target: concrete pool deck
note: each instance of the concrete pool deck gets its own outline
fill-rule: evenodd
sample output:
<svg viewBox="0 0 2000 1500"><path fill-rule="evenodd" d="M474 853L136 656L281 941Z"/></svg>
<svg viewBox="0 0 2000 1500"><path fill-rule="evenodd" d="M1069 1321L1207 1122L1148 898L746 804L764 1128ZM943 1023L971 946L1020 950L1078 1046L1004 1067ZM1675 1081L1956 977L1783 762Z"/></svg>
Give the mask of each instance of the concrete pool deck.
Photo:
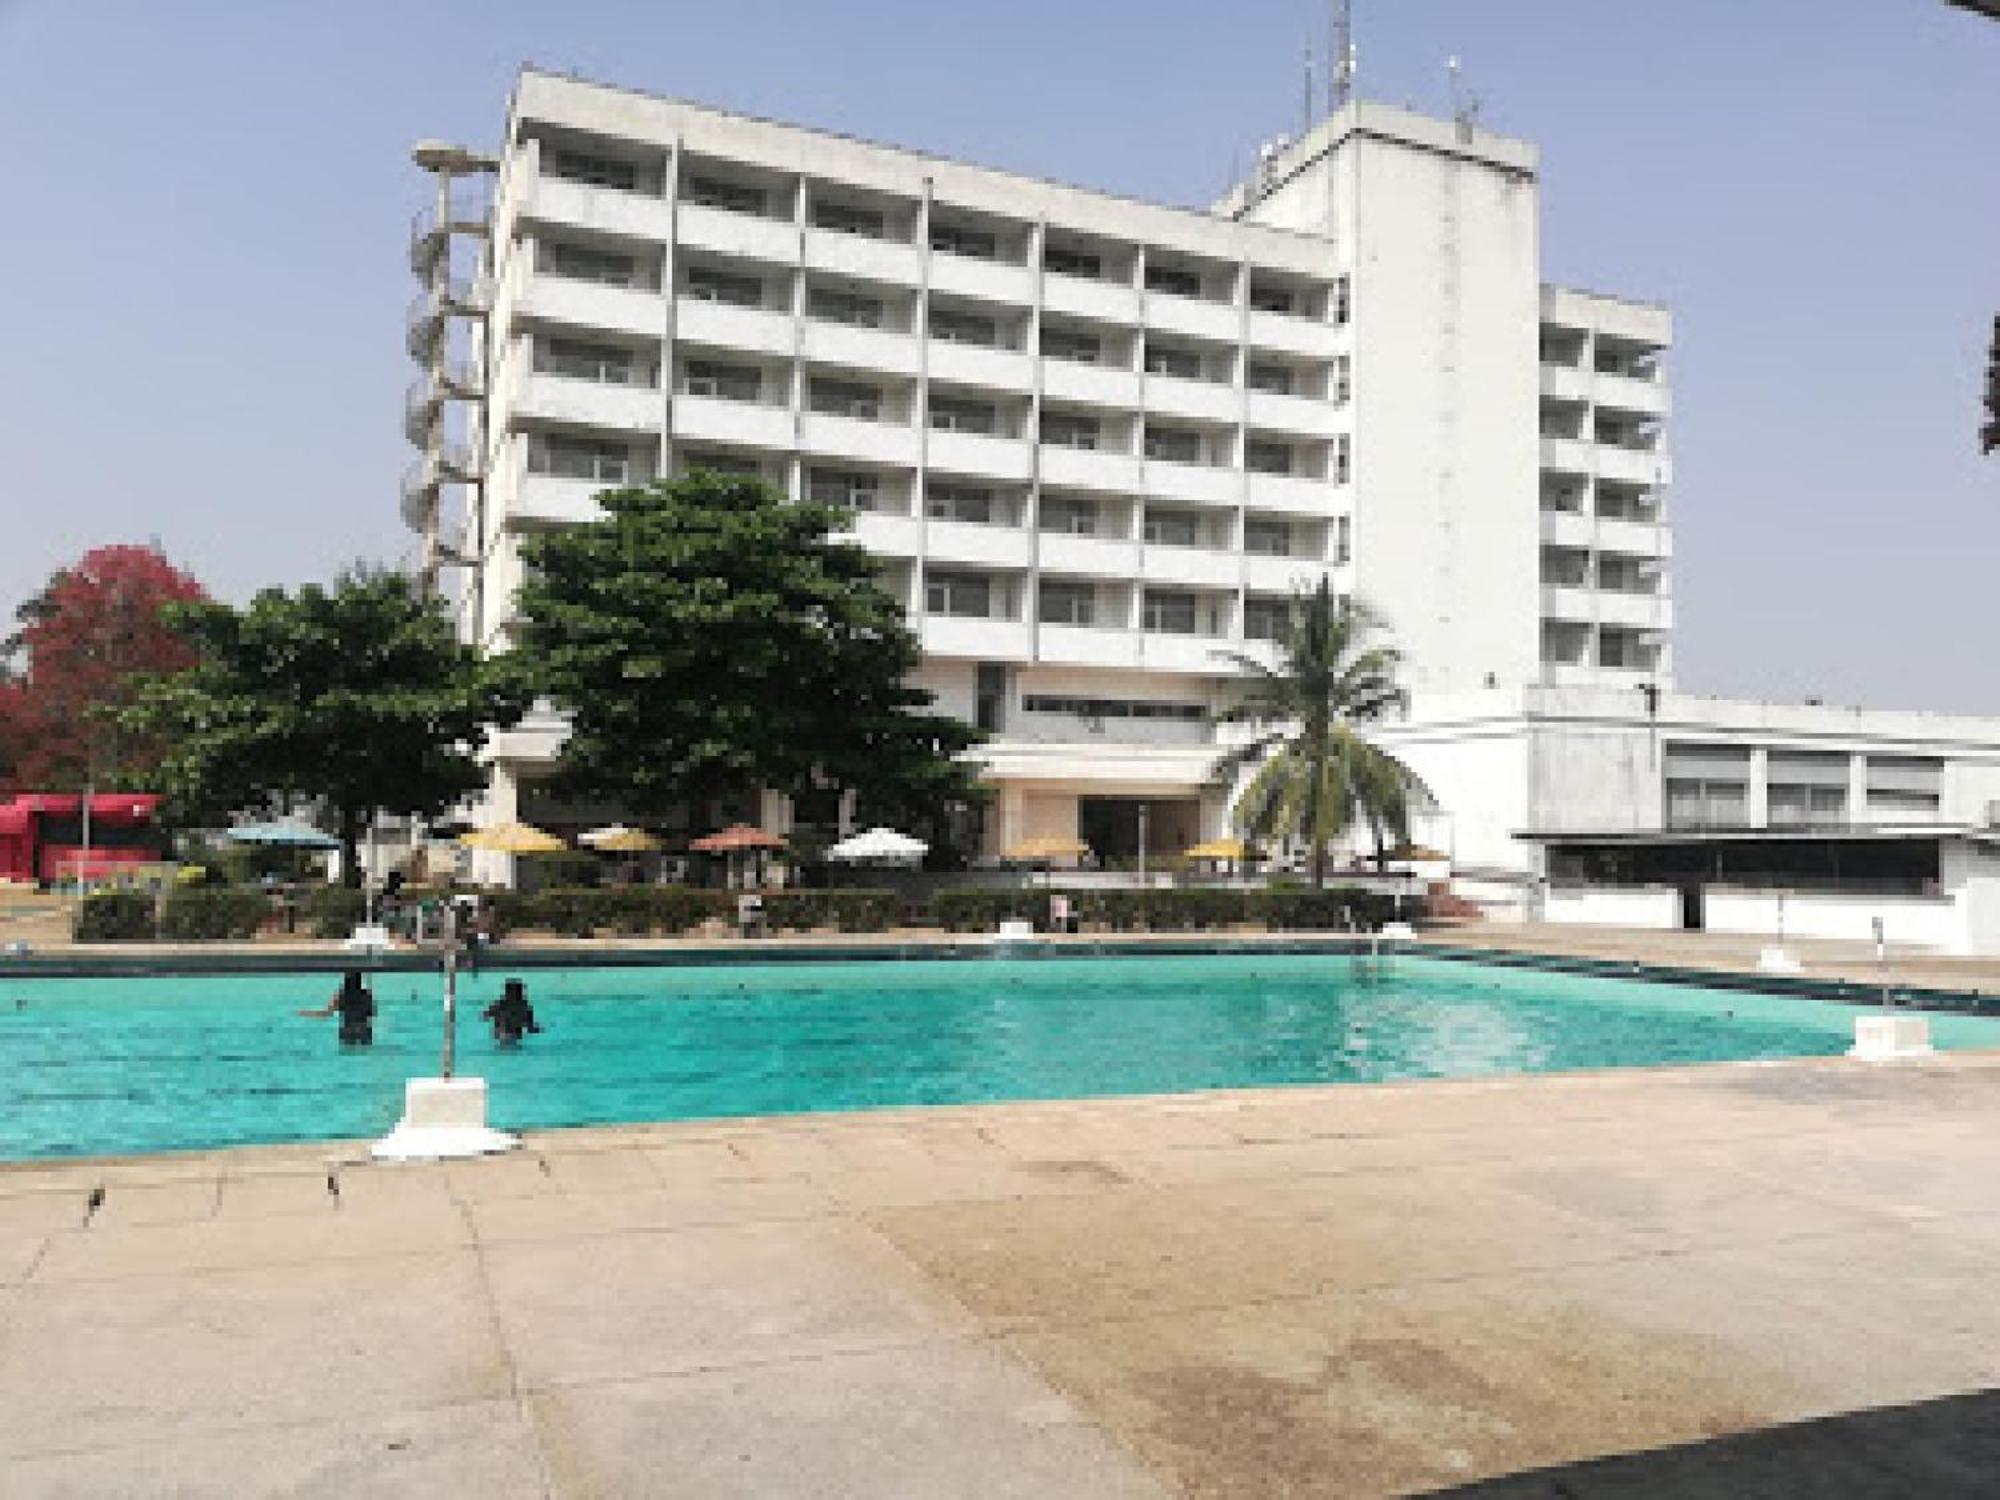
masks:
<svg viewBox="0 0 2000 1500"><path fill-rule="evenodd" d="M1490 1495L1989 1493L1999 1456L2000 1266L2000 1054L1965 1054L1885 1067L1823 1061L978 1107L548 1132L511 1157L447 1166L365 1166L357 1146L285 1147L0 1169L0 1493L57 1494L1012 1496L1362 1496L1463 1488Z"/></svg>

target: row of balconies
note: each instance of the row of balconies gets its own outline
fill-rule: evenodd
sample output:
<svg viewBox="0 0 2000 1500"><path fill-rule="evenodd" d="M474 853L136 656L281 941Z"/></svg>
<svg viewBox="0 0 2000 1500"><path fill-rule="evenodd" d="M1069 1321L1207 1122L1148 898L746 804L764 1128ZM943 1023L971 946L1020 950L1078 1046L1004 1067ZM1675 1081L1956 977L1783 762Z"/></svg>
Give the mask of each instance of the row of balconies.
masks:
<svg viewBox="0 0 2000 1500"><path fill-rule="evenodd" d="M1544 364L1540 371L1540 393L1545 400L1582 405L1652 418L1665 417L1671 410L1670 393L1665 383L1657 379L1640 379L1625 375L1601 373Z"/></svg>
<svg viewBox="0 0 2000 1500"><path fill-rule="evenodd" d="M1544 620L1607 625L1662 631L1671 629L1673 622L1673 600L1668 592L1629 592L1614 589L1545 584L1542 589L1542 612Z"/></svg>
<svg viewBox="0 0 2000 1500"><path fill-rule="evenodd" d="M1627 520L1544 509L1541 514L1541 537L1546 545L1663 560L1673 554L1672 531L1664 522Z"/></svg>
<svg viewBox="0 0 2000 1500"><path fill-rule="evenodd" d="M1644 488L1661 487L1671 482L1671 460L1664 452L1588 442L1581 439L1544 437L1541 441L1541 466L1544 471L1598 479Z"/></svg>

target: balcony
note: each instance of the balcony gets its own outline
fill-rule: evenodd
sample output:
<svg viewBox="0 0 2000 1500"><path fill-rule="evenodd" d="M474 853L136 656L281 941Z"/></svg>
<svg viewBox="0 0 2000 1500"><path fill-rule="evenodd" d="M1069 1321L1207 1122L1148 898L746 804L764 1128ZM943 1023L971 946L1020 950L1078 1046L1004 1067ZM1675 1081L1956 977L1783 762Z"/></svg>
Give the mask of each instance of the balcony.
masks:
<svg viewBox="0 0 2000 1500"><path fill-rule="evenodd" d="M675 300L675 337L678 342L694 343L734 351L752 352L774 357L791 358L795 348L795 322L788 312L756 307L746 307L683 295Z"/></svg>
<svg viewBox="0 0 2000 1500"><path fill-rule="evenodd" d="M1544 363L1540 368L1540 395L1546 399L1570 403L1587 403L1592 399L1593 381L1590 372L1575 366Z"/></svg>
<svg viewBox="0 0 2000 1500"><path fill-rule="evenodd" d="M674 438L785 451L794 447L795 434L792 410L789 406L676 392L672 401L672 430Z"/></svg>
<svg viewBox="0 0 2000 1500"><path fill-rule="evenodd" d="M934 615L926 615L921 618L920 633L925 655L986 660L1028 661L1031 656L1031 629L1025 622L1003 619L981 619Z"/></svg>
<svg viewBox="0 0 2000 1500"><path fill-rule="evenodd" d="M1131 453L1042 444L1039 449L1040 475L1044 485L1130 495L1139 489L1141 473L1139 461Z"/></svg>
<svg viewBox="0 0 2000 1500"><path fill-rule="evenodd" d="M1147 582L1234 591L1240 581L1241 559L1237 554L1205 545L1184 547L1147 543L1141 558L1140 577Z"/></svg>
<svg viewBox="0 0 2000 1500"><path fill-rule="evenodd" d="M853 530L849 534L873 555L912 558L920 554L923 523L910 516L863 511L855 514Z"/></svg>
<svg viewBox="0 0 2000 1500"><path fill-rule="evenodd" d="M804 238L804 262L807 268L882 283L913 285L921 279L921 254L913 244L818 228L807 228Z"/></svg>
<svg viewBox="0 0 2000 1500"><path fill-rule="evenodd" d="M1672 626L1672 605L1670 597L1663 593L1630 592L1611 589L1601 589L1597 591L1598 618L1601 624L1665 631Z"/></svg>
<svg viewBox="0 0 2000 1500"><path fill-rule="evenodd" d="M509 409L510 421L525 419L630 432L658 433L664 425L666 405L663 391L649 384L620 384L523 370L513 384Z"/></svg>
<svg viewBox="0 0 2000 1500"><path fill-rule="evenodd" d="M1540 447L1540 466L1545 471L1588 476L1594 472L1593 445L1579 439L1542 437Z"/></svg>
<svg viewBox="0 0 2000 1500"><path fill-rule="evenodd" d="M1345 330L1322 319L1254 310L1248 313L1247 330L1248 341L1253 348L1307 356L1323 360L1330 359L1342 347Z"/></svg>
<svg viewBox="0 0 2000 1500"><path fill-rule="evenodd" d="M618 236L667 243L674 238L673 212L665 199L657 195L589 185L539 173L521 211L535 219Z"/></svg>
<svg viewBox="0 0 2000 1500"><path fill-rule="evenodd" d="M1591 517L1579 512L1554 511L1545 509L1541 513L1540 527L1541 539L1546 544L1574 548L1588 548L1594 545L1597 533L1596 526Z"/></svg>
<svg viewBox="0 0 2000 1500"><path fill-rule="evenodd" d="M799 229L789 220L779 220L691 203L679 207L678 236L680 245L727 257L740 257L783 266L797 265L800 255Z"/></svg>
<svg viewBox="0 0 2000 1500"><path fill-rule="evenodd" d="M1646 557L1666 558L1672 555L1672 531L1663 523L1634 521L1599 517L1597 521L1597 545L1601 551Z"/></svg>
<svg viewBox="0 0 2000 1500"><path fill-rule="evenodd" d="M1663 453L1653 450L1634 449L1599 443L1595 449L1595 471L1601 479L1651 488L1668 484L1672 475L1670 461Z"/></svg>
<svg viewBox="0 0 2000 1500"><path fill-rule="evenodd" d="M1545 619L1588 623L1596 620L1596 591L1584 585L1545 585L1542 589L1542 614Z"/></svg>
<svg viewBox="0 0 2000 1500"><path fill-rule="evenodd" d="M1338 408L1324 398L1252 390L1247 391L1246 417L1250 427L1320 439L1331 439L1336 429Z"/></svg>
<svg viewBox="0 0 2000 1500"><path fill-rule="evenodd" d="M1593 376L1595 404L1602 408L1625 411L1657 419L1667 414L1670 404L1668 389L1662 380L1601 373Z"/></svg>
<svg viewBox="0 0 2000 1500"><path fill-rule="evenodd" d="M1142 631L1137 637L1139 664L1149 668L1212 676L1227 675L1232 669L1220 653L1239 648L1242 642L1220 635L1181 635Z"/></svg>
<svg viewBox="0 0 2000 1500"><path fill-rule="evenodd" d="M499 517L500 524L507 527L527 528L587 522L598 518L602 513L595 497L606 490L618 487L596 480L587 480L540 474L524 473L518 477Z"/></svg>
<svg viewBox="0 0 2000 1500"><path fill-rule="evenodd" d="M1140 636L1127 628L1044 624L1038 626L1035 659L1046 664L1115 668L1137 667L1140 660ZM1076 740L1091 738L1085 732L1073 735Z"/></svg>
<svg viewBox="0 0 2000 1500"><path fill-rule="evenodd" d="M876 421L824 412L805 411L798 418L799 447L816 456L852 459L883 467L912 467L918 460L920 434L906 420Z"/></svg>
<svg viewBox="0 0 2000 1500"><path fill-rule="evenodd" d="M1136 577L1139 567L1139 544L1129 539L1090 536L1044 531L1039 536L1039 565L1043 572L1123 579Z"/></svg>
<svg viewBox="0 0 2000 1500"><path fill-rule="evenodd" d="M1131 369L1084 363L1056 358L1043 358L1041 368L1044 399L1130 409L1138 407L1141 397L1140 376Z"/></svg>
<svg viewBox="0 0 2000 1500"><path fill-rule="evenodd" d="M1148 458L1144 464L1140 487L1143 493L1154 498L1180 500L1203 505L1234 505L1243 493L1244 475L1241 470L1196 463L1183 463Z"/></svg>
<svg viewBox="0 0 2000 1500"><path fill-rule="evenodd" d="M1334 571L1333 565L1323 559L1246 555L1242 560L1243 582L1249 590L1266 594L1289 595L1299 590L1315 588L1320 580Z"/></svg>
<svg viewBox="0 0 2000 1500"><path fill-rule="evenodd" d="M1241 398L1235 386L1204 380L1149 374L1144 381L1144 403L1148 411L1178 417L1225 424L1236 422L1241 406Z"/></svg>
<svg viewBox="0 0 2000 1500"><path fill-rule="evenodd" d="M928 375L934 379L981 387L1026 392L1032 388L1033 367L1031 357L1021 351L954 342L931 338L926 353Z"/></svg>
<svg viewBox="0 0 2000 1500"><path fill-rule="evenodd" d="M1151 291L1144 298L1144 319L1149 327L1197 338L1234 344L1238 341L1242 326L1242 315L1234 304Z"/></svg>
<svg viewBox="0 0 2000 1500"><path fill-rule="evenodd" d="M1022 305L1031 304L1034 294L1034 273L1023 265L938 252L932 255L930 263L930 283L932 290L986 301Z"/></svg>
<svg viewBox="0 0 2000 1500"><path fill-rule="evenodd" d="M1042 293L1045 311L1110 323L1131 324L1138 322L1141 308L1139 293L1130 285L1056 273L1044 273Z"/></svg>
<svg viewBox="0 0 2000 1500"><path fill-rule="evenodd" d="M1031 534L1019 527L936 520L926 522L926 553L932 561L956 564L972 564L983 568L1024 569L1031 563Z"/></svg>
<svg viewBox="0 0 2000 1500"><path fill-rule="evenodd" d="M808 319L801 328L801 351L806 359L822 364L914 377L918 369L918 347L915 338L908 333Z"/></svg>
<svg viewBox="0 0 2000 1500"><path fill-rule="evenodd" d="M1330 513L1341 490L1323 478L1293 475L1274 475L1251 472L1245 476L1245 503L1250 509L1277 514L1323 517Z"/></svg>
<svg viewBox="0 0 2000 1500"><path fill-rule="evenodd" d="M1021 438L933 429L925 433L927 468L975 477L1025 483L1032 473L1032 454L1029 444Z"/></svg>
<svg viewBox="0 0 2000 1500"><path fill-rule="evenodd" d="M513 324L526 320L543 321L576 327L612 331L658 340L666 331L667 304L658 292L653 289L622 287L549 275L528 277L514 308Z"/></svg>

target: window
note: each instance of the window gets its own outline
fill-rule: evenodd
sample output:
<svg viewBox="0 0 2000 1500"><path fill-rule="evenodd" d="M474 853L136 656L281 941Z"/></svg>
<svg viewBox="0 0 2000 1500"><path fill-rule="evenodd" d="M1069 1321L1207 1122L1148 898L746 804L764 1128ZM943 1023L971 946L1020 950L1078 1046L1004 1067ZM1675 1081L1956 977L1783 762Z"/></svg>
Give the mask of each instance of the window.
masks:
<svg viewBox="0 0 2000 1500"><path fill-rule="evenodd" d="M860 511L876 510L879 497L879 475L866 471L815 468L809 471L807 490L809 499L816 503Z"/></svg>
<svg viewBox="0 0 2000 1500"><path fill-rule="evenodd" d="M1043 623L1090 627L1094 623L1095 589L1091 584L1043 579L1038 587L1038 619Z"/></svg>
<svg viewBox="0 0 2000 1500"><path fill-rule="evenodd" d="M1040 504L1039 525L1041 531L1073 535L1093 535L1097 532L1098 508L1094 502L1080 498L1044 496Z"/></svg>
<svg viewBox="0 0 2000 1500"><path fill-rule="evenodd" d="M1149 341L1146 347L1144 366L1147 373L1189 379L1201 379L1203 374L1201 355L1189 349L1159 345Z"/></svg>
<svg viewBox="0 0 2000 1500"><path fill-rule="evenodd" d="M1280 475L1293 473L1293 452L1289 444L1264 440L1248 440L1245 446L1245 467L1252 472Z"/></svg>
<svg viewBox="0 0 2000 1500"><path fill-rule="evenodd" d="M815 201L812 212L812 223L816 227L833 231L877 239L885 238L885 218L881 212L838 202Z"/></svg>
<svg viewBox="0 0 2000 1500"><path fill-rule="evenodd" d="M1099 335L1078 330L1044 325L1041 336L1041 349L1044 356L1074 362L1094 364L1100 362L1102 355L1102 344Z"/></svg>
<svg viewBox="0 0 2000 1500"><path fill-rule="evenodd" d="M731 364L710 359L689 358L684 365L680 388L683 394L741 401L759 401L762 393L762 375L755 366Z"/></svg>
<svg viewBox="0 0 2000 1500"><path fill-rule="evenodd" d="M571 244L544 241L537 244L536 259L537 270L571 279L589 281L607 285L630 287L638 284L638 264L632 256Z"/></svg>
<svg viewBox="0 0 2000 1500"><path fill-rule="evenodd" d="M993 596L992 580L985 575L934 571L926 577L926 607L929 614L966 618L992 618Z"/></svg>
<svg viewBox="0 0 2000 1500"><path fill-rule="evenodd" d="M1296 298L1289 289L1253 281L1249 296L1250 305L1253 310L1270 313L1291 314L1296 310Z"/></svg>
<svg viewBox="0 0 2000 1500"><path fill-rule="evenodd" d="M879 420L881 411L881 392L874 387L865 384L815 377L809 383L809 406L813 412L871 421Z"/></svg>
<svg viewBox="0 0 2000 1500"><path fill-rule="evenodd" d="M1288 557L1292 555L1292 527L1286 522L1263 520L1246 520L1244 534L1244 550L1248 554L1277 557Z"/></svg>
<svg viewBox="0 0 2000 1500"><path fill-rule="evenodd" d="M766 200L764 192L756 188L707 176L695 175L688 177L684 191L684 199L691 205L745 214L760 215L765 212Z"/></svg>
<svg viewBox="0 0 2000 1500"><path fill-rule="evenodd" d="M685 366L681 388L685 394L741 401L758 401L761 394L761 374L754 366L734 365L712 360L689 359Z"/></svg>
<svg viewBox="0 0 2000 1500"><path fill-rule="evenodd" d="M991 402L982 402L958 398L932 397L929 407L930 426L935 430L982 435L996 435L999 424L997 405Z"/></svg>
<svg viewBox="0 0 2000 1500"><path fill-rule="evenodd" d="M1202 440L1200 434L1182 429L1161 428L1148 425L1145 436L1144 452L1147 459L1187 463L1199 463L1202 459Z"/></svg>
<svg viewBox="0 0 2000 1500"><path fill-rule="evenodd" d="M1148 291L1192 298L1201 297L1202 285L1199 274L1191 270L1165 265L1153 265L1149 263L1145 273L1145 286Z"/></svg>
<svg viewBox="0 0 2000 1500"><path fill-rule="evenodd" d="M1008 695L1008 667L1002 663L982 662L977 665L975 676L975 724L981 731L998 732L1004 727L1006 706Z"/></svg>
<svg viewBox="0 0 2000 1500"><path fill-rule="evenodd" d="M1112 699L1051 695L1026 695L1021 702L1025 712L1055 714L1094 719L1148 719L1190 722L1201 722L1209 716L1205 705L1182 702Z"/></svg>
<svg viewBox="0 0 2000 1500"><path fill-rule="evenodd" d="M1893 818L1923 818L1935 816L1940 811L1943 773L1943 760L1923 757L1869 755L1866 762L1865 775L1868 809L1871 816L1887 816Z"/></svg>
<svg viewBox="0 0 2000 1500"><path fill-rule="evenodd" d="M630 455L624 444L555 434L541 434L530 438L528 468L532 473L615 484L626 483L630 474Z"/></svg>
<svg viewBox="0 0 2000 1500"><path fill-rule="evenodd" d="M614 384L638 384L636 355L631 350L567 339L551 337L537 342L535 352L535 369L539 372Z"/></svg>
<svg viewBox="0 0 2000 1500"><path fill-rule="evenodd" d="M1347 355L1338 355L1333 362L1332 399L1336 406L1346 405L1351 399L1352 393L1351 357Z"/></svg>
<svg viewBox="0 0 2000 1500"><path fill-rule="evenodd" d="M1345 326L1351 321L1351 286L1349 277L1341 276L1332 284L1332 322L1338 326Z"/></svg>
<svg viewBox="0 0 2000 1500"><path fill-rule="evenodd" d="M761 307L763 300L763 283L757 277L731 274L702 266L689 266L684 281L686 295L694 300L751 308Z"/></svg>
<svg viewBox="0 0 2000 1500"><path fill-rule="evenodd" d="M1772 751L1767 758L1767 820L1770 824L1837 823L1846 821L1850 764L1847 754L1834 752Z"/></svg>
<svg viewBox="0 0 2000 1500"><path fill-rule="evenodd" d="M1076 449L1095 450L1099 442L1099 424L1095 417L1077 413L1044 411L1040 424L1040 441L1045 444Z"/></svg>
<svg viewBox="0 0 2000 1500"><path fill-rule="evenodd" d="M699 471L725 477L762 479L762 470L755 460L738 455L714 452L692 452L683 454L681 464L682 471L688 473Z"/></svg>
<svg viewBox="0 0 2000 1500"><path fill-rule="evenodd" d="M1336 565L1344 565L1352 560L1351 516L1341 515L1335 518L1335 536L1334 561Z"/></svg>
<svg viewBox="0 0 2000 1500"><path fill-rule="evenodd" d="M1149 508L1146 513L1143 531L1144 540L1149 544L1189 547L1202 545L1200 520L1197 513L1189 511L1175 511Z"/></svg>
<svg viewBox="0 0 2000 1500"><path fill-rule="evenodd" d="M1251 597L1245 600L1243 634L1249 640L1281 640L1290 617L1291 607L1289 600Z"/></svg>
<svg viewBox="0 0 2000 1500"><path fill-rule="evenodd" d="M1666 820L1668 827L1745 826L1748 821L1749 752L1747 748L1685 744L1667 745L1664 758Z"/></svg>
<svg viewBox="0 0 2000 1500"><path fill-rule="evenodd" d="M1334 449L1333 482L1337 484L1348 484L1351 479L1351 435L1347 433L1336 434Z"/></svg>
<svg viewBox="0 0 2000 1500"><path fill-rule="evenodd" d="M1191 635L1197 633L1197 600L1191 592L1147 590L1142 611L1142 629L1150 633Z"/></svg>
<svg viewBox="0 0 2000 1500"><path fill-rule="evenodd" d="M629 192L637 189L638 170L634 163L591 153L563 148L557 148L548 155L548 173L553 177L586 185Z"/></svg>
<svg viewBox="0 0 2000 1500"><path fill-rule="evenodd" d="M926 485L925 514L932 519L955 521L973 524L1005 524L1004 519L996 514L995 498L991 489L975 486L938 483Z"/></svg>
<svg viewBox="0 0 2000 1500"><path fill-rule="evenodd" d="M1090 279L1103 279L1102 259L1099 255L1079 249L1051 243L1045 250L1044 265L1048 272Z"/></svg>
<svg viewBox="0 0 2000 1500"><path fill-rule="evenodd" d="M1291 394L1293 389L1293 376L1291 370L1284 365L1253 361L1246 368L1246 383L1251 389L1272 394Z"/></svg>
<svg viewBox="0 0 2000 1500"><path fill-rule="evenodd" d="M933 251L976 259L993 260L998 258L997 238L993 232L947 222L933 223L930 235L930 246Z"/></svg>
<svg viewBox="0 0 2000 1500"><path fill-rule="evenodd" d="M880 299L853 293L816 288L811 290L808 300L808 315L816 320L868 328L879 328L883 320L883 305Z"/></svg>
<svg viewBox="0 0 2000 1500"><path fill-rule="evenodd" d="M951 310L934 309L930 312L929 327L930 336L941 341L986 347L996 346L999 341L997 321L992 317Z"/></svg>

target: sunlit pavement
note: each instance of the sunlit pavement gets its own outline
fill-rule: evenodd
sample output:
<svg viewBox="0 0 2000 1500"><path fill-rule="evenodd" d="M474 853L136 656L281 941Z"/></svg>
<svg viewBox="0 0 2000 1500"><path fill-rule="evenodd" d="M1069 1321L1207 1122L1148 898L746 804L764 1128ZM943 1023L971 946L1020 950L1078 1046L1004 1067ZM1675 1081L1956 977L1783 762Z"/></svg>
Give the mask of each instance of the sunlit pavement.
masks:
<svg viewBox="0 0 2000 1500"><path fill-rule="evenodd" d="M549 1133L511 1157L442 1167L367 1166L353 1145L23 1167L0 1172L0 1494L834 1496L1378 1495L1469 1485L1490 1494L1977 1494L2000 1462L2000 1422L1983 1396L2000 1362L2000 1056L1909 1064L1797 1063L934 1110Z"/></svg>

